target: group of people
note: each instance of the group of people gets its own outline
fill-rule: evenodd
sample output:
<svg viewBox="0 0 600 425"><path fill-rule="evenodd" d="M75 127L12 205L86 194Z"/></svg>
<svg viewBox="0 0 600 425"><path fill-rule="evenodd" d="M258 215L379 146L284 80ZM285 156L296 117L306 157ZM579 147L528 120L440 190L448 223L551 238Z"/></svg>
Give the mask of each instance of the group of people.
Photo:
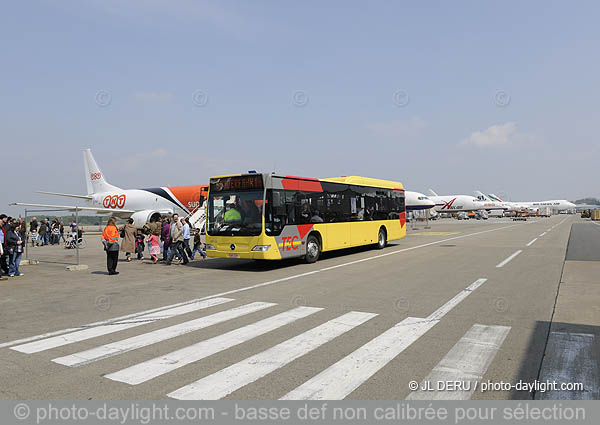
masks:
<svg viewBox="0 0 600 425"><path fill-rule="evenodd" d="M170 217L165 217L146 223L142 230L136 227L132 218L121 228L117 227L116 218L111 217L102 234L102 241L107 257L107 268L109 276L119 274L117 268L119 253L124 251L126 262L132 261L132 254L136 254L138 260L144 260L144 252L147 244L150 257L154 264L159 262L159 256L162 252L162 261L167 265L171 265L176 258L181 264L188 264L190 259L194 259L196 253L200 254L203 259L207 257L201 241L199 230L195 228L192 235L192 230L186 218L174 214ZM189 245L193 237L193 250Z"/></svg>
<svg viewBox="0 0 600 425"><path fill-rule="evenodd" d="M22 218L16 218L9 217L5 214L0 214L0 280L7 280L6 274L8 277L23 276L19 268L26 241L26 224Z"/></svg>
<svg viewBox="0 0 600 425"><path fill-rule="evenodd" d="M29 223L29 227L31 234L31 242L32 246L42 246L59 244L61 241L66 242L65 235L65 227L62 221L55 217L52 221L48 218L43 219L39 223L36 217L33 217ZM75 238L79 231L78 226L74 219L70 225L71 236Z"/></svg>

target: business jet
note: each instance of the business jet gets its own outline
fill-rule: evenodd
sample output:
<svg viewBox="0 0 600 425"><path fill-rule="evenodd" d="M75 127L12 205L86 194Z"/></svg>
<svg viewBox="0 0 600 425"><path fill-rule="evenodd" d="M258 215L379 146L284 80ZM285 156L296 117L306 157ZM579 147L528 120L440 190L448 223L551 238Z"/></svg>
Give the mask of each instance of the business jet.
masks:
<svg viewBox="0 0 600 425"><path fill-rule="evenodd" d="M428 197L435 203L435 211L442 213L450 213L464 211L473 211L484 210L488 211L495 210L503 210L506 208L495 202L487 202L468 195L449 195L441 196L439 195L431 189L428 190L432 195Z"/></svg>
<svg viewBox="0 0 600 425"><path fill-rule="evenodd" d="M538 201L516 202L509 202L506 204L511 204L518 207L531 208L529 209L537 210L540 208L550 207L549 208L561 211L564 210L571 210L576 208L576 204L570 202L566 200L549 200L545 201ZM489 197L493 200L504 202L494 194L489 194Z"/></svg>
<svg viewBox="0 0 600 425"><path fill-rule="evenodd" d="M73 211L90 211L103 214L109 214L121 218L133 218L135 227L141 228L146 222L155 220L163 215L171 215L175 213L184 216L190 216L190 221L198 227L199 223L203 224L204 208L204 202L207 197L208 185L202 185L148 188L146 189L122 189L107 182L104 175L95 161L90 149L84 149L83 154L85 175L87 190L87 195L82 195L40 191L40 193L82 200L86 202L87 206L77 207L73 206L24 203L14 203L13 205L41 208L61 209Z"/></svg>
<svg viewBox="0 0 600 425"><path fill-rule="evenodd" d="M421 193L417 192L409 191L405 191L405 203L407 211L426 210L435 207L435 203L425 195Z"/></svg>

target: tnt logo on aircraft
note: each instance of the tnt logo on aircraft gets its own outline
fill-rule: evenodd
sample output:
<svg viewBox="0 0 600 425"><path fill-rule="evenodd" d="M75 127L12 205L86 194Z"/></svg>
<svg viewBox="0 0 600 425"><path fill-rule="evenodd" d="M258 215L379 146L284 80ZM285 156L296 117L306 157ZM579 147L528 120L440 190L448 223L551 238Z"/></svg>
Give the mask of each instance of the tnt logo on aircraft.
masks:
<svg viewBox="0 0 600 425"><path fill-rule="evenodd" d="M441 209L451 209L454 202L455 202L456 198L454 198L449 201L441 201L445 203L444 204Z"/></svg>
<svg viewBox="0 0 600 425"><path fill-rule="evenodd" d="M98 172L99 173L91 173L90 176L91 180L97 180L101 179L102 175L102 174Z"/></svg>
<svg viewBox="0 0 600 425"><path fill-rule="evenodd" d="M110 195L103 198L103 202L102 203L104 208L110 208L114 209L117 208L121 209L124 207L126 200L126 196L127 195L124 194L120 195Z"/></svg>

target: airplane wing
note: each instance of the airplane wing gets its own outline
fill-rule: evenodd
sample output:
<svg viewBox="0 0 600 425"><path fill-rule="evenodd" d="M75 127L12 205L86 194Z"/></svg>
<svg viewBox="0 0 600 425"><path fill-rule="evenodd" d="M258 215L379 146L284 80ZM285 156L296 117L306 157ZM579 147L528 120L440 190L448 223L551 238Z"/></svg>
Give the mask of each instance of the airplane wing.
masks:
<svg viewBox="0 0 600 425"><path fill-rule="evenodd" d="M88 195L81 195L69 194L52 192L42 191L37 191L37 193L50 195L67 197L80 199L91 200L93 199L93 197Z"/></svg>
<svg viewBox="0 0 600 425"><path fill-rule="evenodd" d="M434 196L439 196L436 192L431 189L428 190L431 195Z"/></svg>
<svg viewBox="0 0 600 425"><path fill-rule="evenodd" d="M121 215L132 214L136 211L131 210L119 209L98 208L94 207L67 206L61 205L35 204L31 203L12 203L8 205L15 206L20 206L40 208L49 209L58 209L72 211L91 211L101 213L110 213L116 215Z"/></svg>

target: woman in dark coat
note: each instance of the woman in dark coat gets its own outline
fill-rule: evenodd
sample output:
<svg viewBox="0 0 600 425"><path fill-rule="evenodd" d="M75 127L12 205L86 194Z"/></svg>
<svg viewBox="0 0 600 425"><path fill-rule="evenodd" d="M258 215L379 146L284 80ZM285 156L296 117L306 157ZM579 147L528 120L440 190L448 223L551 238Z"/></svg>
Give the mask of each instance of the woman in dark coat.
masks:
<svg viewBox="0 0 600 425"><path fill-rule="evenodd" d="M9 257L9 277L20 276L24 275L19 270L21 258L24 248L24 236L20 226L16 222L11 225L11 229L7 232L6 239L6 244Z"/></svg>
<svg viewBox="0 0 600 425"><path fill-rule="evenodd" d="M170 218L167 217L163 223L161 235L161 239L163 242L163 261L165 262L167 261L169 249L171 245L170 230Z"/></svg>

